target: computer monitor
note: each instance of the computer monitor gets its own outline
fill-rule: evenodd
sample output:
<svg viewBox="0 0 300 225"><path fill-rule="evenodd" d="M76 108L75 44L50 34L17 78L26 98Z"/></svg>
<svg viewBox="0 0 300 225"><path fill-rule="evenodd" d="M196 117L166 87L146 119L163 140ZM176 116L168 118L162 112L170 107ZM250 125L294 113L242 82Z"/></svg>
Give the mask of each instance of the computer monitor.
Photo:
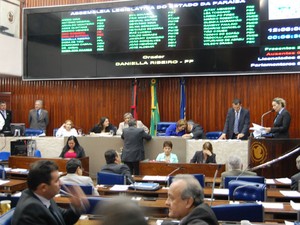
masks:
<svg viewBox="0 0 300 225"><path fill-rule="evenodd" d="M27 156L27 141L29 140L17 140L15 141L11 141L11 155L26 156Z"/></svg>
<svg viewBox="0 0 300 225"><path fill-rule="evenodd" d="M11 132L13 136L25 136L25 123L11 123L10 128L11 126Z"/></svg>

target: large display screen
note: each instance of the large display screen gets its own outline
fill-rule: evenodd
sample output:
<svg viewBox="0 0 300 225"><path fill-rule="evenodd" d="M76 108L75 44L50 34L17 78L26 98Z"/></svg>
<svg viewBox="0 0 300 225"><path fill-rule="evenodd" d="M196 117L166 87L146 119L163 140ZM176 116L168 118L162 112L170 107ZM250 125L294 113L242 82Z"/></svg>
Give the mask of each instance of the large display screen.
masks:
<svg viewBox="0 0 300 225"><path fill-rule="evenodd" d="M24 79L30 80L69 79L94 79L158 77L195 76L258 74L295 73L300 71L300 0L214 0L192 1L174 1L140 0L138 1L126 1L105 3L24 9Z"/></svg>

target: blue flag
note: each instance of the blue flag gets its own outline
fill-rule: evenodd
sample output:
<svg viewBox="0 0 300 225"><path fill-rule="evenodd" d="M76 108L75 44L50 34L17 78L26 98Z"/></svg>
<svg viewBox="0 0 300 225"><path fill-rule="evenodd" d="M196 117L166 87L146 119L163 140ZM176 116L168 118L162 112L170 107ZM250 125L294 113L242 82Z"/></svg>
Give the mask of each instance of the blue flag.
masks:
<svg viewBox="0 0 300 225"><path fill-rule="evenodd" d="M180 119L186 119L186 103L185 86L185 80L186 79L182 78L180 80Z"/></svg>

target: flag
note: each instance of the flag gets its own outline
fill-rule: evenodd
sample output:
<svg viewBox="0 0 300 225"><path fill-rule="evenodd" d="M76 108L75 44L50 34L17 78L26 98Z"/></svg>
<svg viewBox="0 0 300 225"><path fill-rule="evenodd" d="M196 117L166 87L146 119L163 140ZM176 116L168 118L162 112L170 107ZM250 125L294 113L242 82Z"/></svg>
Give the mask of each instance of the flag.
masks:
<svg viewBox="0 0 300 225"><path fill-rule="evenodd" d="M132 100L131 113L136 120L138 119L137 108L137 83L138 83L136 79L135 79L133 83L131 84L133 84L132 93Z"/></svg>
<svg viewBox="0 0 300 225"><path fill-rule="evenodd" d="M150 133L152 136L156 136L156 133L157 123L160 122L159 108L158 105L156 89L157 82L156 79L152 79L151 82L151 116L150 129Z"/></svg>
<svg viewBox="0 0 300 225"><path fill-rule="evenodd" d="M186 119L186 103L185 86L185 80L186 79L182 78L180 80L180 119Z"/></svg>

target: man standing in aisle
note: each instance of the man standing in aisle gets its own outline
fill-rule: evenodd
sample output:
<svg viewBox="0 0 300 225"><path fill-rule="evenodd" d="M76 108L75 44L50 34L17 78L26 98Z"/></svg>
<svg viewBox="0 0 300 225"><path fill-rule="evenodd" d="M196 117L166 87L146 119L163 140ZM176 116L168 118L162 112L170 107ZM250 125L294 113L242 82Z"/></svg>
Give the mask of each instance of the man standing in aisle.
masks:
<svg viewBox="0 0 300 225"><path fill-rule="evenodd" d="M221 139L238 139L247 140L249 136L250 118L250 114L248 109L242 108L241 100L239 99L234 99L232 103L232 108L229 109L227 114L225 123L223 131L223 134L218 138Z"/></svg>
<svg viewBox="0 0 300 225"><path fill-rule="evenodd" d="M12 113L11 111L6 109L7 106L5 101L0 101L0 110L1 116L0 114L1 118L2 116L1 121L5 121L3 126L1 130L1 125L0 128L0 132L4 134L5 135L9 135L11 134L11 130L10 125L12 121ZM3 120L2 119L3 117Z"/></svg>
<svg viewBox="0 0 300 225"><path fill-rule="evenodd" d="M137 128L136 125L136 120L133 119L128 122L129 127L124 129L122 134L121 137L124 141L124 146L121 157L123 162L129 167L131 174L138 175L139 175L139 162L145 158L144 155L144 145L143 140L151 140L151 135L147 134L144 130L143 128Z"/></svg>
<svg viewBox="0 0 300 225"><path fill-rule="evenodd" d="M35 108L30 110L29 115L29 120L30 128L43 130L46 135L46 129L49 122L49 120L48 111L43 109L43 101L41 100L36 100L35 103Z"/></svg>

